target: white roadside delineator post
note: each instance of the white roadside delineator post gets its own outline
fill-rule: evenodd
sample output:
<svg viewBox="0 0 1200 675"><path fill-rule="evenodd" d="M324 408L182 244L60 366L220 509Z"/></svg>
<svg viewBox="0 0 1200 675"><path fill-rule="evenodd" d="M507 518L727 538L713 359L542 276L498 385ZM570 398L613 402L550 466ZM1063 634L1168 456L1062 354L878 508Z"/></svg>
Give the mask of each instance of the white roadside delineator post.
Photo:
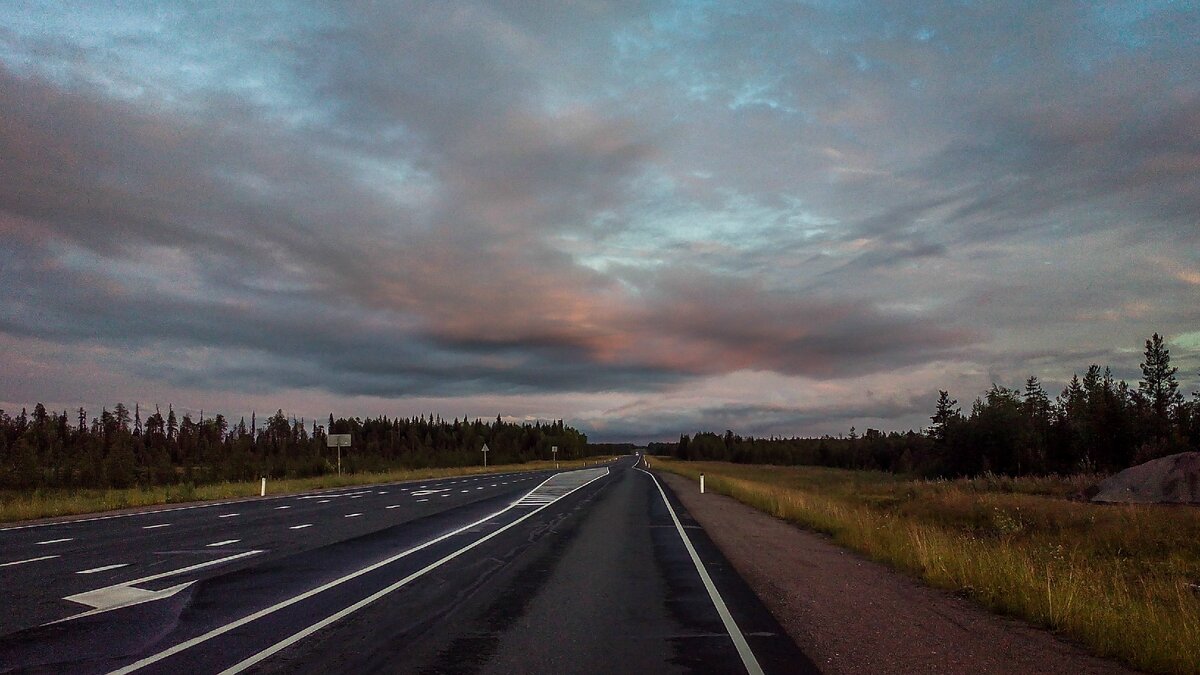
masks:
<svg viewBox="0 0 1200 675"><path fill-rule="evenodd" d="M261 485L260 496L261 496L265 497L266 487L266 478L262 477L261 481Z"/></svg>
<svg viewBox="0 0 1200 675"><path fill-rule="evenodd" d="M700 472L699 480L700 494L704 494L705 490L704 485L704 474Z"/></svg>

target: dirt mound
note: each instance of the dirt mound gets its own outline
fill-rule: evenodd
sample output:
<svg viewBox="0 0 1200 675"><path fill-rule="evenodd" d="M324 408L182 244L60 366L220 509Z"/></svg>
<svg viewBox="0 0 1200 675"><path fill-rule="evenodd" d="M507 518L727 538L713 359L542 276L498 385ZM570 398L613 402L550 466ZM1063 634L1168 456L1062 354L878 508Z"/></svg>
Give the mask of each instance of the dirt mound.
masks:
<svg viewBox="0 0 1200 675"><path fill-rule="evenodd" d="M1127 469L1101 482L1098 487L1100 491L1091 498L1095 502L1160 503L1200 503L1200 452L1185 452L1156 459Z"/></svg>

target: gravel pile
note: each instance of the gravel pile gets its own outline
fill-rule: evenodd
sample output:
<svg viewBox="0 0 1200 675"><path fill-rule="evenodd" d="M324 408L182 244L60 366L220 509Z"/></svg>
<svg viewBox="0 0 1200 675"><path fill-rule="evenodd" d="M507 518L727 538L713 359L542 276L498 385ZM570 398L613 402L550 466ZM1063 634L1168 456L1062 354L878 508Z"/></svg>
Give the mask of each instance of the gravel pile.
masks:
<svg viewBox="0 0 1200 675"><path fill-rule="evenodd" d="M1129 503L1187 503L1200 504L1200 452L1185 452L1156 459L1127 469L1101 482L1098 487L1099 491L1092 498L1092 502Z"/></svg>

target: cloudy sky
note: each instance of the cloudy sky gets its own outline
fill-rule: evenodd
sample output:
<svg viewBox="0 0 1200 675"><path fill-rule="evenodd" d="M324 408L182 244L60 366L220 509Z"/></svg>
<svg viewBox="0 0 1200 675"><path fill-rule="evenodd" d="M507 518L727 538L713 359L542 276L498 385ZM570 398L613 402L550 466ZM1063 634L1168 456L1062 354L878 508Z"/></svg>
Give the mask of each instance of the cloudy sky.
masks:
<svg viewBox="0 0 1200 675"><path fill-rule="evenodd" d="M1200 5L1187 1L726 2L161 2L26 2L0 4L0 406L98 407L123 401L238 414L282 409L297 416L390 414L567 419L598 440L658 439L703 429L786 435L922 427L941 387L967 402L994 382L1012 386L1036 372L1056 391L1072 373L1098 362L1135 381L1142 343L1154 330L1166 334L1188 392L1200 385Z"/></svg>

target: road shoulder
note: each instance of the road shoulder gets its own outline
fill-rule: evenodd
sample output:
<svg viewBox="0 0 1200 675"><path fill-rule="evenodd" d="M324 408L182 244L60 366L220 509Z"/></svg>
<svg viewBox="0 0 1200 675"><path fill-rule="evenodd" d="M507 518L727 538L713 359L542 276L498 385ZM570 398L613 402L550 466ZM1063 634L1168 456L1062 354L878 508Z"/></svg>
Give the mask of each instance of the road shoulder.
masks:
<svg viewBox="0 0 1200 675"><path fill-rule="evenodd" d="M775 616L796 643L825 673L1010 673L1014 672L1114 674L1134 672L1112 661L1090 655L1080 647L1039 628L990 613L964 599L923 584L832 543L827 537L801 529L725 496L711 493L700 495L695 483L674 474L656 472Z"/></svg>

